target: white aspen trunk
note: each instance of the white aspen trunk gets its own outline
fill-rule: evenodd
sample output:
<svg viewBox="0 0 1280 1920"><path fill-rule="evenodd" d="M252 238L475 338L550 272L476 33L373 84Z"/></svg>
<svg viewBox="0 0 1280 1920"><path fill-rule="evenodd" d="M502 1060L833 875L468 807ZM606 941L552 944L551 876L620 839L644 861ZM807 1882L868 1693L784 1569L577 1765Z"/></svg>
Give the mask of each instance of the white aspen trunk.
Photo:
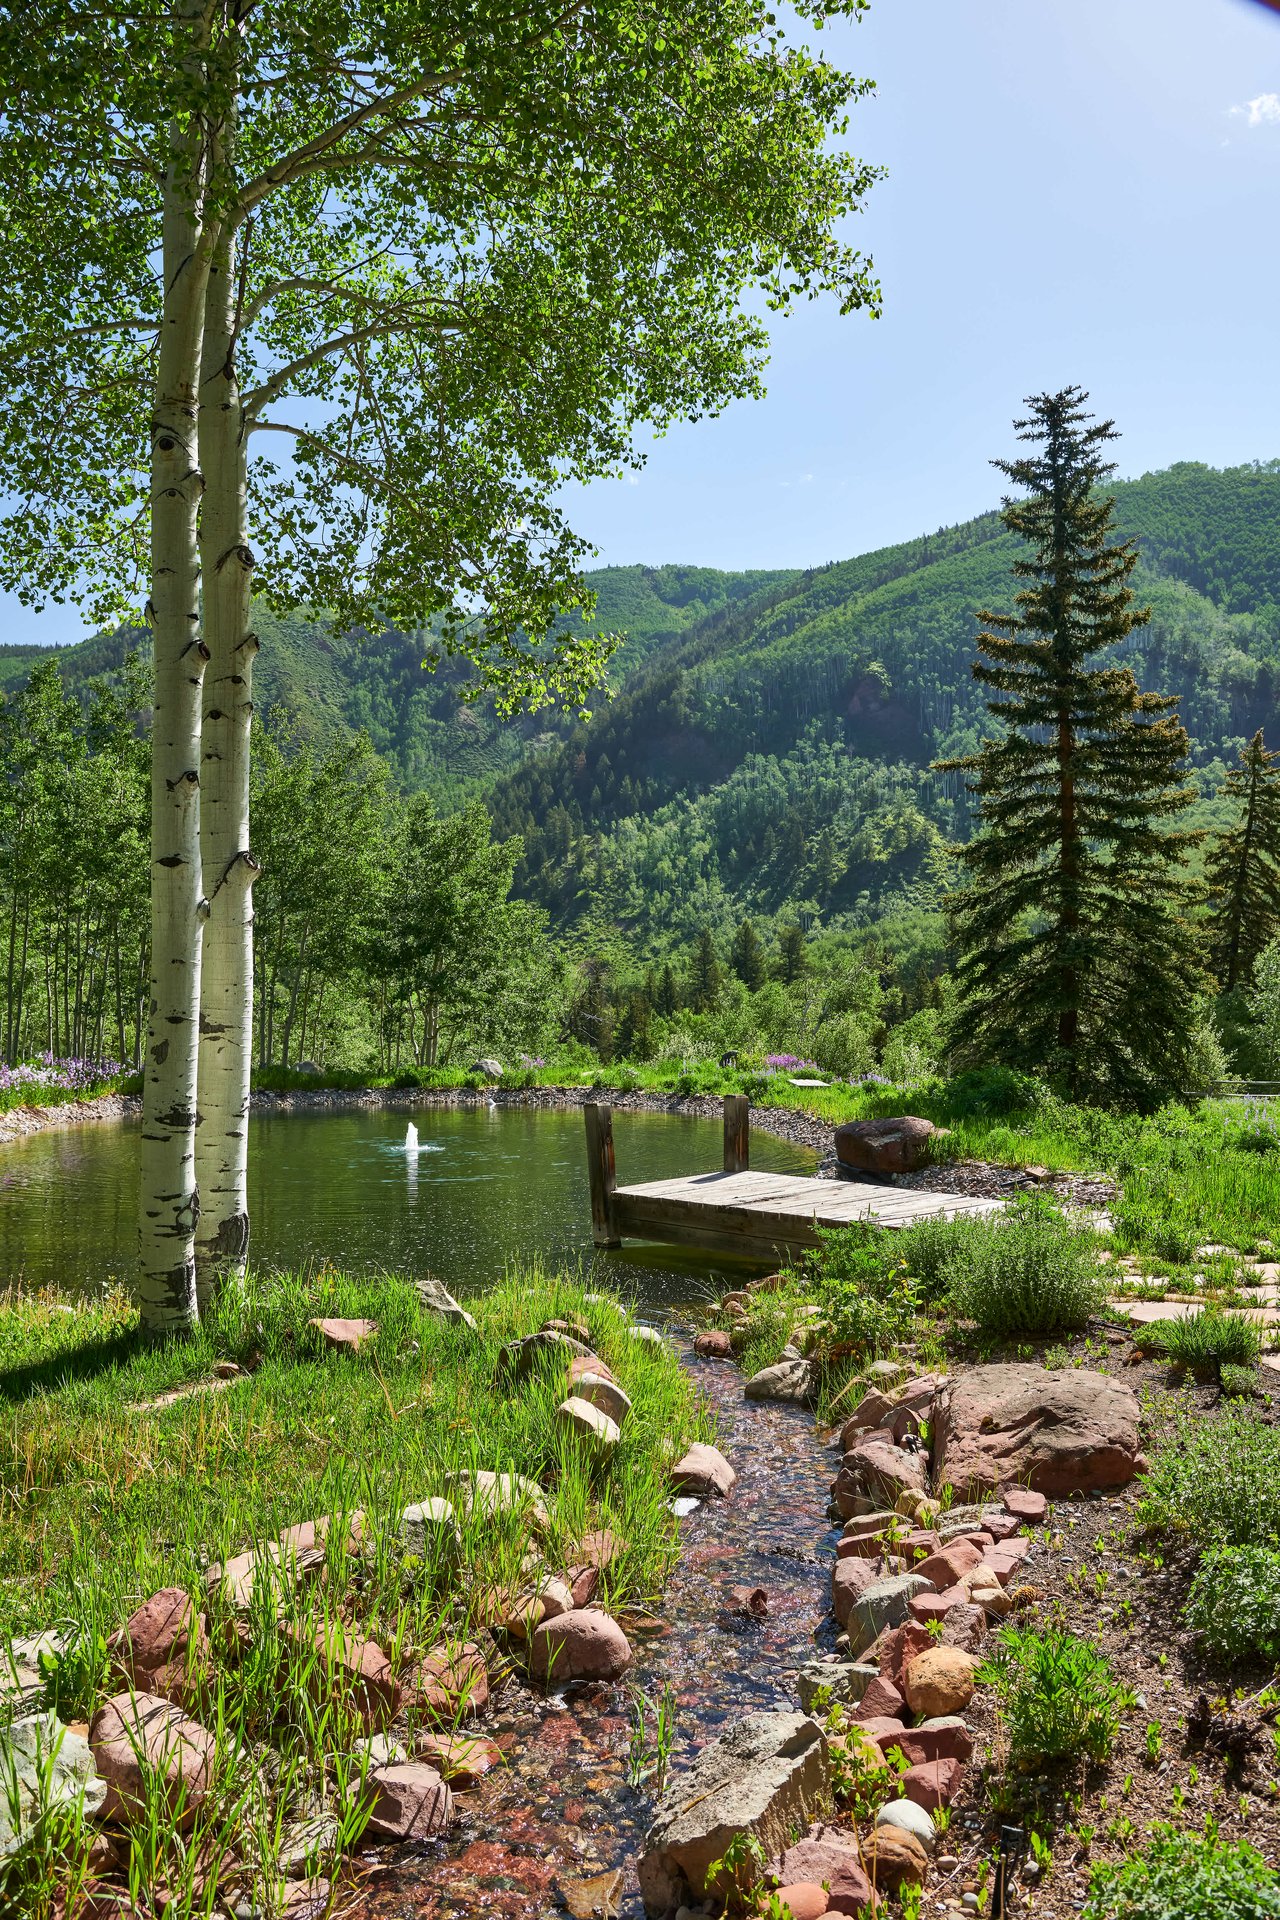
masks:
<svg viewBox="0 0 1280 1920"><path fill-rule="evenodd" d="M211 906L203 940L196 1164L202 1211L196 1239L197 1289L202 1313L221 1284L244 1276L249 1240L247 1181L250 1080L253 1046L253 884L260 868L250 848L249 778L253 659L259 643L249 624L253 556L247 543L246 435L235 363L236 296L234 251L228 242L212 262L207 296L200 420L201 461L206 485L200 528L205 643L208 649L202 743L201 852Z"/></svg>
<svg viewBox="0 0 1280 1920"><path fill-rule="evenodd" d="M201 695L205 655L199 624L197 526L202 483L198 452L198 393L207 273L206 239L201 227L203 166L195 136L175 127L172 158L164 189L162 264L164 299L151 435L151 593L148 610L155 647L151 798L151 947L147 1045L144 1069L138 1293L143 1327L155 1337L187 1331L197 1322L194 1240L199 1211L194 1152L203 893L199 841Z"/></svg>

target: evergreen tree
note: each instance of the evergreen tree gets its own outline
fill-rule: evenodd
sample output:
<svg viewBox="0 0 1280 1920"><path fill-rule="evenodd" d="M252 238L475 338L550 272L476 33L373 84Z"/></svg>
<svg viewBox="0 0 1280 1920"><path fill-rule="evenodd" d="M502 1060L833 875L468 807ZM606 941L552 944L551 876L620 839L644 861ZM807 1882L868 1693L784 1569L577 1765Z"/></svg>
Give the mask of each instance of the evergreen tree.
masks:
<svg viewBox="0 0 1280 1920"><path fill-rule="evenodd" d="M780 938L777 975L787 985L793 984L804 975L808 967L808 958L805 947L803 932L798 925L792 924L783 929Z"/></svg>
<svg viewBox="0 0 1280 1920"><path fill-rule="evenodd" d="M751 992L755 992L763 983L767 975L763 947L750 920L744 918L735 935L730 954L730 963L735 974Z"/></svg>
<svg viewBox="0 0 1280 1920"><path fill-rule="evenodd" d="M1251 980L1259 954L1280 931L1280 753L1266 749L1261 728L1241 751L1239 766L1228 772L1221 792L1239 803L1237 825L1217 837L1205 865L1214 903L1211 918L1214 967L1223 990L1229 991Z"/></svg>
<svg viewBox="0 0 1280 1920"><path fill-rule="evenodd" d="M1002 731L973 756L940 764L976 775L969 788L979 796L980 831L960 855L970 879L951 901L958 1001L951 1027L952 1062L964 1066L999 1061L1048 1076L1070 1096L1144 1107L1184 1081L1202 980L1187 914L1196 894L1182 867L1190 835L1165 825L1195 797L1183 782L1188 741L1172 698L1141 692L1129 668L1096 660L1149 620L1149 609L1136 609L1128 582L1138 558L1134 544L1112 539L1114 500L1097 489L1114 468L1102 451L1115 434L1112 422L1094 423L1080 388L1029 398L1029 416L1014 425L1035 453L995 464L1026 496L1004 499L1002 519L1029 549L1012 564L1022 582L1012 615L983 614L975 677L995 695L986 705Z"/></svg>
<svg viewBox="0 0 1280 1920"><path fill-rule="evenodd" d="M716 956L712 936L708 929L702 929L690 964L688 1003L695 1012L705 1012L713 1010L719 998L722 984L722 972Z"/></svg>
<svg viewBox="0 0 1280 1920"><path fill-rule="evenodd" d="M614 1051L617 1058L641 1063L651 1059L653 1051L653 1041L651 1029L652 1005L648 995L642 990L629 994L614 1040Z"/></svg>
<svg viewBox="0 0 1280 1920"><path fill-rule="evenodd" d="M670 962L665 962L660 973L654 998L655 1009L660 1016L669 1017L675 1012L679 1004L679 996L674 973Z"/></svg>

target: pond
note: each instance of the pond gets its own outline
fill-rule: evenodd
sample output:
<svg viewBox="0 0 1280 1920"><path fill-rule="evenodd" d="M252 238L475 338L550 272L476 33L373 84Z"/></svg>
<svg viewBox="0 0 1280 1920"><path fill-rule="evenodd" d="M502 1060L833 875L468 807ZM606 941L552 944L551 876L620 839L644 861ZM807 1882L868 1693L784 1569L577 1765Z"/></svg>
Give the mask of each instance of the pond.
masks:
<svg viewBox="0 0 1280 1920"><path fill-rule="evenodd" d="M251 1123L250 1200L255 1265L291 1269L325 1261L352 1271L430 1272L459 1294L478 1292L517 1257L565 1264L593 1258L582 1111L483 1106L402 1110L368 1108L254 1115ZM138 1125L129 1122L93 1124L35 1134L0 1147L0 1280L84 1292L131 1276L136 1244ZM614 1111L619 1180L625 1183L712 1170L721 1164L722 1130L718 1119ZM708 1298L730 1263L673 1248L633 1247L595 1257L607 1268L601 1282L658 1312ZM752 1162L763 1171L812 1173L816 1158L809 1150L758 1132L752 1138ZM409 1118L418 1132L418 1151L405 1151Z"/></svg>

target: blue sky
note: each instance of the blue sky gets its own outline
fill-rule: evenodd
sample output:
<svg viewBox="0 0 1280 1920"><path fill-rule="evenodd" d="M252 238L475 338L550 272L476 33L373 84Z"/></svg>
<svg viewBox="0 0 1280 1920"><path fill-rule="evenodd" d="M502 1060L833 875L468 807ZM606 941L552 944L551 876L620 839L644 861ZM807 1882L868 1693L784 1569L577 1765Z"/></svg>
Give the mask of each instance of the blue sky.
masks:
<svg viewBox="0 0 1280 1920"><path fill-rule="evenodd" d="M606 482L565 494L571 517L608 563L684 562L731 567L820 564L965 518L994 503L999 485L987 462L1012 448L1011 420L1026 393L1076 382L1090 389L1097 410L1117 419L1121 473L1136 474L1189 458L1220 465L1280 455L1280 247L1280 16L1251 0L874 0L870 15L821 36L831 57L877 81L877 94L854 112L852 149L890 168L853 229L858 245L874 254L886 297L881 321L813 305L776 324L767 398L678 430L654 445L636 482ZM67 641L83 631L73 611L36 615L0 598L0 639Z"/></svg>

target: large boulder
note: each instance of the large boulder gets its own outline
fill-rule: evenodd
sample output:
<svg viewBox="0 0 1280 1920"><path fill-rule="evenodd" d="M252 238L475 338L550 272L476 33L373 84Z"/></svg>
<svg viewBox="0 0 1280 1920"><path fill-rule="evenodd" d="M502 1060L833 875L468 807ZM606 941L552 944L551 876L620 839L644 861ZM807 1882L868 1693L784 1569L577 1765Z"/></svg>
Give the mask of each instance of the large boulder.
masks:
<svg viewBox="0 0 1280 1920"><path fill-rule="evenodd" d="M834 1141L837 1156L842 1165L858 1172L885 1175L913 1172L927 1164L930 1156L930 1143L938 1129L927 1120L912 1115L846 1123L835 1130Z"/></svg>
<svg viewBox="0 0 1280 1920"><path fill-rule="evenodd" d="M736 1835L753 1833L767 1858L780 1854L796 1831L807 1828L816 1807L829 1791L828 1747L825 1734L815 1721L797 1713L759 1712L737 1722L699 1754L691 1769L675 1777L666 1788L637 1869L646 1913L659 1914L705 1895L707 1869L722 1858Z"/></svg>
<svg viewBox="0 0 1280 1920"><path fill-rule="evenodd" d="M852 1515L843 1511L845 1505L853 1506L847 1495L861 1493L878 1506L894 1506L902 1494L925 1491L927 1479L925 1455L898 1447L888 1434L876 1431L859 1438L843 1457L841 1471L833 1485L833 1496L846 1519Z"/></svg>
<svg viewBox="0 0 1280 1920"><path fill-rule="evenodd" d="M936 1402L935 1478L961 1491L995 1491L1005 1484L1019 1484L1048 1495L1064 1495L1125 1485L1134 1477L1139 1449L1139 1407L1131 1388L1089 1368L1052 1371L1030 1364L979 1366L956 1377Z"/></svg>

